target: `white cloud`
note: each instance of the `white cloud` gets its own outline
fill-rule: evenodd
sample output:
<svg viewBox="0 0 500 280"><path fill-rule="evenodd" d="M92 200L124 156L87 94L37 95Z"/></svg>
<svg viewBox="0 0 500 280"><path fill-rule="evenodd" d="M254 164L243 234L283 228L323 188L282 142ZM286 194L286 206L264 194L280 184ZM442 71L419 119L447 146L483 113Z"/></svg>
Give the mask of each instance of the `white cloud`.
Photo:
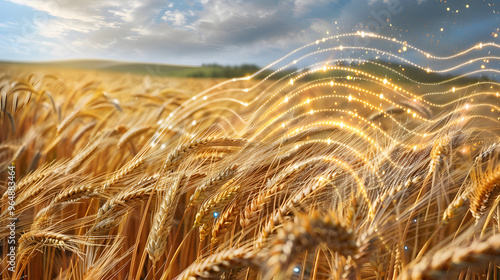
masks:
<svg viewBox="0 0 500 280"><path fill-rule="evenodd" d="M106 18L99 13L95 11L101 6L117 6L113 1L99 1L95 0L83 1L55 1L35 0L10 0L11 2L22 5L28 6L39 11L45 12L55 17L78 20L88 22L101 22Z"/></svg>
<svg viewBox="0 0 500 280"><path fill-rule="evenodd" d="M185 24L186 22L186 17L183 13L178 10L174 10L176 11L166 11L162 17L162 20L169 22L170 22L175 26L181 26Z"/></svg>
<svg viewBox="0 0 500 280"><path fill-rule="evenodd" d="M59 18L55 18L48 21L40 28L38 34L47 38L58 38L64 40L69 33L75 32L87 34L93 31L97 31L99 28L91 23L68 19Z"/></svg>
<svg viewBox="0 0 500 280"><path fill-rule="evenodd" d="M133 21L132 10L128 9L130 10L123 9L125 10L108 10L108 12L118 17L122 20L126 22L131 22Z"/></svg>
<svg viewBox="0 0 500 280"><path fill-rule="evenodd" d="M11 28L19 25L17 23L9 22L3 22L5 23L0 23L0 28Z"/></svg>

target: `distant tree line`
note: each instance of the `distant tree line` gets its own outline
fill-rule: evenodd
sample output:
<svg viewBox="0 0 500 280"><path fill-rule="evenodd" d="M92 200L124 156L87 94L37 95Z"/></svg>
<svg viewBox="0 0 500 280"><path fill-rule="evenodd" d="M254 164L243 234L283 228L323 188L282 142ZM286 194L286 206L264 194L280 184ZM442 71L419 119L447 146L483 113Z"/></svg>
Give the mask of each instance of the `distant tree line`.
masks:
<svg viewBox="0 0 500 280"><path fill-rule="evenodd" d="M189 77L204 78L233 78L249 76L255 73L262 68L258 66L253 64L229 65L222 65L215 63L209 64L202 64L202 67L189 75ZM273 75L272 79L277 79L282 77L296 70L291 68L290 70L281 72ZM255 77L259 79L265 78L273 72L272 70L265 70Z"/></svg>
<svg viewBox="0 0 500 280"><path fill-rule="evenodd" d="M200 78L233 78L249 76L259 71L261 68L254 64L228 65L222 65L215 63L204 64L196 70L186 73L186 76ZM453 75L444 75L436 73L429 73L424 70L408 64L400 63L393 63L381 60L377 60L373 62L390 68L414 80L422 82L440 82L453 77ZM391 78L395 81L401 80L406 82L406 79L387 69L371 63L364 63L360 64L356 63L339 62L337 66L345 66L371 73L376 73L380 76ZM301 78L301 81L310 81L318 79L330 77L337 72L341 75L346 73L341 70L335 70L326 72L318 71L307 75ZM482 80L488 80L487 77L463 77L455 82L468 84ZM291 68L274 74L270 79L279 79L298 70L295 68ZM273 73L273 69L266 69L257 75L255 79L262 79L267 77ZM306 68L300 71L303 72L310 70Z"/></svg>

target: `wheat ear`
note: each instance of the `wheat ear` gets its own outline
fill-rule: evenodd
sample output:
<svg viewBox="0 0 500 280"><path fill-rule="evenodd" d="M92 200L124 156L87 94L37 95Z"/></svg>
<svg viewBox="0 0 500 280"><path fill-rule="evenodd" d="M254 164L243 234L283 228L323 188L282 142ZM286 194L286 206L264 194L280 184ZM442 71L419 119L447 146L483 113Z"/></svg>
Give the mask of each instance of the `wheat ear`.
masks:
<svg viewBox="0 0 500 280"><path fill-rule="evenodd" d="M71 145L75 145L83 136L86 132L96 126L97 122L95 121L93 121L86 124L86 125L82 127L72 136L71 141L70 140Z"/></svg>
<svg viewBox="0 0 500 280"><path fill-rule="evenodd" d="M212 229L212 234L211 243L213 247L216 244L220 238L220 236L224 234L236 218L238 213L236 212L238 204L238 200L234 200L228 207L220 216L215 223Z"/></svg>
<svg viewBox="0 0 500 280"><path fill-rule="evenodd" d="M123 145L135 137L151 129L153 127L150 125L146 125L142 126L136 127L130 129L122 135L122 136L117 143L117 148L120 149L121 149Z"/></svg>
<svg viewBox="0 0 500 280"><path fill-rule="evenodd" d="M175 166L184 156L188 154L192 151L200 147L209 146L222 146L226 147L231 146L241 146L247 142L246 140L237 138L231 138L225 137L217 138L209 137L195 140L184 144L175 149L168 155L163 167L164 170L167 171L172 170Z"/></svg>
<svg viewBox="0 0 500 280"><path fill-rule="evenodd" d="M284 216L295 206L300 205L301 201L312 193L317 191L328 185L328 181L323 182L311 184L302 188L298 191L282 205L275 209L270 216L269 220L265 223L259 238L261 242L272 232L275 225L279 223L283 216Z"/></svg>
<svg viewBox="0 0 500 280"><path fill-rule="evenodd" d="M67 188L66 188L53 199L51 203L55 204L74 199L75 197L79 197L88 195L89 196L93 194L94 194L96 187L91 184L85 184L81 185L74 185Z"/></svg>
<svg viewBox="0 0 500 280"><path fill-rule="evenodd" d="M307 250L311 250L320 245L323 245L343 256L353 256L358 250L352 231L340 225L333 214L323 215L316 211L310 216L298 213L296 223L287 223L279 232L274 241L270 252L270 256L266 263L266 267L263 279L270 279L275 276L279 279L285 279L286 272L297 255Z"/></svg>
<svg viewBox="0 0 500 280"><path fill-rule="evenodd" d="M190 198L188 207L195 205L203 201L207 193L216 188L221 184L230 179L236 173L237 165L233 165L226 168L207 181L200 185L195 189L194 194Z"/></svg>
<svg viewBox="0 0 500 280"><path fill-rule="evenodd" d="M20 258L27 256L32 256L31 251L35 250L41 246L52 246L64 251L67 250L80 255L81 252L76 245L90 245L90 243L72 238L70 236L50 231L44 230L33 230L35 231L30 231L22 235L21 236L18 241L19 244L18 251Z"/></svg>
<svg viewBox="0 0 500 280"><path fill-rule="evenodd" d="M225 189L224 189L213 197L203 203L195 218L194 226L199 226L205 223L209 218L207 216L210 212L215 211L224 207L226 202L230 201L239 191L241 187L240 185L233 185Z"/></svg>
<svg viewBox="0 0 500 280"><path fill-rule="evenodd" d="M198 262L195 262L183 271L176 279L181 280L208 279L219 277L224 272L239 266L245 266L258 265L258 258L255 251L251 250L247 247L240 248L230 248L218 253L213 254L206 258Z"/></svg>
<svg viewBox="0 0 500 280"><path fill-rule="evenodd" d="M500 165L493 170L489 172L472 187L474 187L471 193L471 201L470 208L473 215L478 220L491 205L494 198L500 194ZM489 199L492 197L493 199Z"/></svg>
<svg viewBox="0 0 500 280"><path fill-rule="evenodd" d="M497 235L493 235L483 241L475 241L470 244L454 247L446 251L442 249L436 253L423 258L423 259L405 269L399 280L427 279L457 279L456 276L459 272L469 267L475 269L486 268L489 263L500 259L500 239Z"/></svg>
<svg viewBox="0 0 500 280"><path fill-rule="evenodd" d="M130 161L116 172L113 176L104 182L102 186L102 190L108 189L109 187L113 185L128 174L129 174L134 170L144 163L146 159L146 155L140 154L134 159Z"/></svg>
<svg viewBox="0 0 500 280"><path fill-rule="evenodd" d="M147 197L150 195L154 188L152 185L160 178L159 174L154 174L154 175L146 177L137 182L132 188L128 188L121 192L104 203L98 211L97 220L100 220L104 216L114 209L118 205L123 205L130 201L139 199Z"/></svg>
<svg viewBox="0 0 500 280"><path fill-rule="evenodd" d="M240 222L243 227L248 226L257 216L266 204L270 202L273 196L281 192L286 186L283 182L307 169L314 164L311 162L307 161L304 163L299 163L287 168L276 177L271 180L268 180L267 184L267 188L263 191L259 192L258 196L252 200L244 210L241 221Z"/></svg>
<svg viewBox="0 0 500 280"><path fill-rule="evenodd" d="M148 237L146 248L150 259L155 263L158 261L165 251L167 239L171 229L172 225L171 223L175 212L174 210L179 199L180 191L183 189L179 187L181 181L182 175L178 175L178 176L166 192L164 197L160 204L158 212L154 215L153 224Z"/></svg>

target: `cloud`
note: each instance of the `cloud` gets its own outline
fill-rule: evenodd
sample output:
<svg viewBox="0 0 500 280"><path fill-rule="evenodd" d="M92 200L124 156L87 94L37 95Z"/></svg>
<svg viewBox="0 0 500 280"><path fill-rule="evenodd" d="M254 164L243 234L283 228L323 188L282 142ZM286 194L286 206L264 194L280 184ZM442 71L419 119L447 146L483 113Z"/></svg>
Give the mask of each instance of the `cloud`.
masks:
<svg viewBox="0 0 500 280"><path fill-rule="evenodd" d="M186 22L186 17L183 13L178 10L174 10L176 11L167 11L165 12L163 18L162 16L162 20L169 22L170 22L175 26L181 26L185 24Z"/></svg>
<svg viewBox="0 0 500 280"><path fill-rule="evenodd" d="M197 22L198 27L205 41L223 46L228 44L233 46L238 45L250 45L266 43L271 44L279 39L293 37L292 33L307 27L309 23L305 21L294 21L290 20L293 16L291 9L292 3L288 1L281 1L272 6L264 6L257 3L253 3L233 1L216 1L215 5L208 7L203 12Z"/></svg>
<svg viewBox="0 0 500 280"><path fill-rule="evenodd" d="M99 14L103 7L116 7L120 5L115 1L99 1L95 0L83 1L68 1L62 0L58 1L32 0L10 0L14 3L27 6L39 11L45 12L55 17L78 20L86 22L103 22L106 18Z"/></svg>
<svg viewBox="0 0 500 280"><path fill-rule="evenodd" d="M330 12L329 16L331 17L337 14L336 9L332 9L332 7L338 8L342 6L342 3L339 3L339 1L323 0L295 0L294 5L293 12L294 10L294 16L299 17L304 16L309 17L312 15L320 13L324 16L327 16L325 12Z"/></svg>
<svg viewBox="0 0 500 280"><path fill-rule="evenodd" d="M47 21L43 26L43 28L40 28L38 34L44 37L49 38L57 38L64 41L70 33L79 33L88 34L95 31L99 30L99 27L91 23L76 20L60 18L56 18Z"/></svg>
<svg viewBox="0 0 500 280"><path fill-rule="evenodd" d="M193 64L208 62L234 63L243 62L267 63L302 45L326 36L363 29L371 22L378 22L377 34L400 37L414 38L416 45L423 43L425 48L431 44L439 50L447 50L437 40L453 42L460 48L469 35L477 41L491 33L491 28L478 29L474 34L461 35L481 17L486 25L496 21L490 10L485 11L483 4L480 8L467 10L456 3L461 10L459 15L446 13L446 6L454 5L420 0L405 1L401 0L257 0L250 1L236 0L198 0L166 2L162 0L146 0L142 1L124 0L9 0L15 3L35 9L39 19L29 27L37 32L19 41L19 49L30 50L47 59L63 57L89 57L122 58L173 63L187 62ZM388 6L395 3L402 9L400 13L390 13L387 19ZM2 23L0 29L17 30L22 28ZM449 32L438 32L444 20L448 25L444 28ZM36 49L37 42L44 46L40 51ZM380 18L390 20L385 23L379 23Z"/></svg>
<svg viewBox="0 0 500 280"><path fill-rule="evenodd" d="M15 27L19 25L18 23L10 22L3 22L5 23L0 23L0 28L11 28Z"/></svg>

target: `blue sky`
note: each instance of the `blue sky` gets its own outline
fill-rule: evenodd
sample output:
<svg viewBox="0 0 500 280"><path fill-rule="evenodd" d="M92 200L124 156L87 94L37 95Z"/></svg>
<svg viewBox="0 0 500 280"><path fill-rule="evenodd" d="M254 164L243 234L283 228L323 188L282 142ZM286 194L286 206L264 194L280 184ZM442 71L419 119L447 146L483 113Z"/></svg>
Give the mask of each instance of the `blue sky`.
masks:
<svg viewBox="0 0 500 280"><path fill-rule="evenodd" d="M421 0L281 0L272 1L264 0L245 1L241 0L197 0L179 1L139 0L0 0L0 60L15 61L40 61L90 58L193 65L215 62L225 64L254 63L263 66L281 57L293 49L326 36L362 30L369 30L381 35L395 37L425 50L441 55L448 55L472 46L479 42L500 42L499 28L500 24L500 4L495 1L471 0L467 1Z"/></svg>

